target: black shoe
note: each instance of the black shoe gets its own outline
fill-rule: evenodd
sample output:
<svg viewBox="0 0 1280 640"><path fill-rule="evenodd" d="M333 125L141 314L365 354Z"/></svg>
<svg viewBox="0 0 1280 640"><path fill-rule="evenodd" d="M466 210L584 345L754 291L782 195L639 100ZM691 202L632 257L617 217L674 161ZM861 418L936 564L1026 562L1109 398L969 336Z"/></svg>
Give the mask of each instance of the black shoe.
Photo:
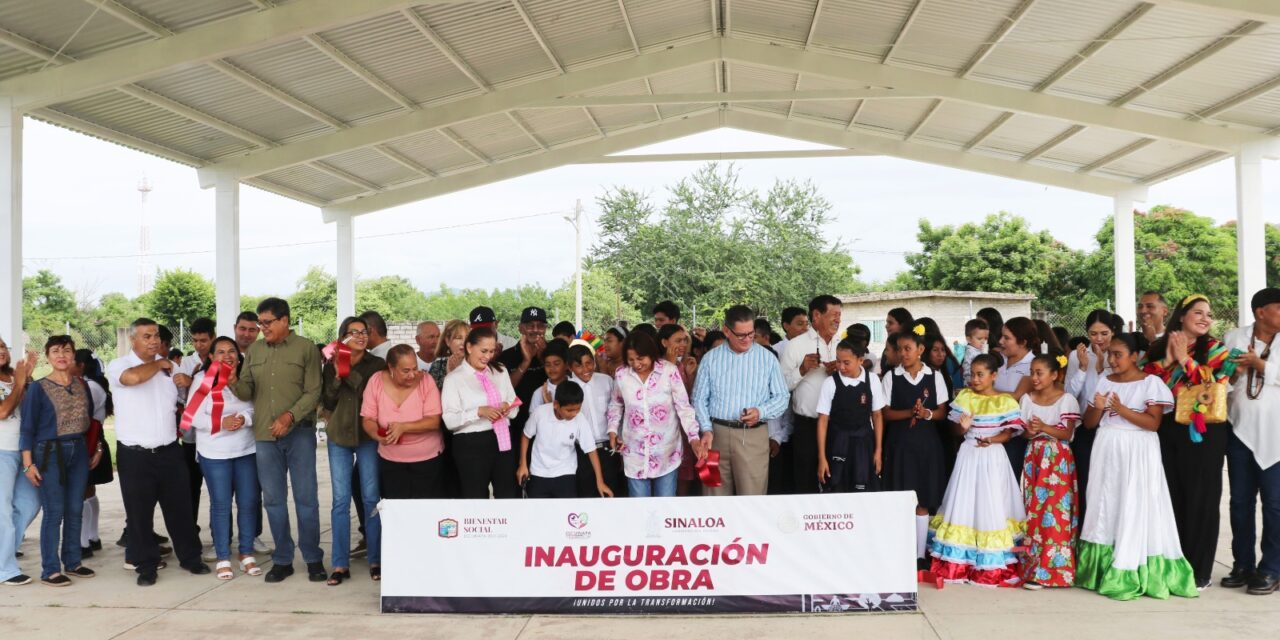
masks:
<svg viewBox="0 0 1280 640"><path fill-rule="evenodd" d="M121 537L115 542L116 546L124 548L127 547L127 534L122 532Z"/></svg>
<svg viewBox="0 0 1280 640"><path fill-rule="evenodd" d="M103 548L101 539L90 539L90 548L96 551L100 551Z"/></svg>
<svg viewBox="0 0 1280 640"><path fill-rule="evenodd" d="M1255 572L1251 570L1240 568L1233 568L1229 575L1221 579L1220 585L1225 588L1241 588L1247 586L1249 582L1253 579Z"/></svg>
<svg viewBox="0 0 1280 640"><path fill-rule="evenodd" d="M278 583L293 575L295 569L290 565L275 565L266 573L265 582L270 583Z"/></svg>
<svg viewBox="0 0 1280 640"><path fill-rule="evenodd" d="M72 570L68 570L64 572L67 575L78 578L90 578L95 577L96 573L92 570L83 566L77 568Z"/></svg>
<svg viewBox="0 0 1280 640"><path fill-rule="evenodd" d="M59 587L69 587L72 581L66 575L60 574L56 576L48 578L44 578L40 581L46 586Z"/></svg>
<svg viewBox="0 0 1280 640"><path fill-rule="evenodd" d="M1211 587L1213 583L1211 578L1207 578L1203 579L1196 579L1195 583L1197 591L1204 591Z"/></svg>
<svg viewBox="0 0 1280 640"><path fill-rule="evenodd" d="M155 585L157 580L157 573L153 571L154 572L140 573L138 576L136 582L138 586L146 587Z"/></svg>
<svg viewBox="0 0 1280 640"><path fill-rule="evenodd" d="M23 586L31 583L33 579L29 576L24 574L18 574L0 584L4 586Z"/></svg>
<svg viewBox="0 0 1280 640"><path fill-rule="evenodd" d="M211 568L206 564L202 562L188 566L183 566L184 569L195 575L203 575L211 573Z"/></svg>
<svg viewBox="0 0 1280 640"><path fill-rule="evenodd" d="M1248 584L1247 593L1253 595L1268 595L1276 591L1280 586L1280 581L1277 577L1262 573L1257 573Z"/></svg>
<svg viewBox="0 0 1280 640"><path fill-rule="evenodd" d="M165 546L158 546L158 552L160 557L168 557L173 551L171 547Z"/></svg>
<svg viewBox="0 0 1280 640"><path fill-rule="evenodd" d="M90 546L91 547L82 547L82 559L92 558L94 554L94 549Z"/></svg>
<svg viewBox="0 0 1280 640"><path fill-rule="evenodd" d="M356 546L351 550L350 557L355 558L367 557L367 541L363 537Z"/></svg>
<svg viewBox="0 0 1280 640"><path fill-rule="evenodd" d="M159 534L155 532L154 537L157 544L164 544L170 542L169 538Z"/></svg>
<svg viewBox="0 0 1280 640"><path fill-rule="evenodd" d="M931 558L917 558L917 571L930 571L932 567Z"/></svg>
<svg viewBox="0 0 1280 640"><path fill-rule="evenodd" d="M20 559L25 557L24 553L20 551L16 551L15 554L15 558L16 558Z"/></svg>
<svg viewBox="0 0 1280 640"><path fill-rule="evenodd" d="M307 563L307 566L309 581L314 582L323 582L327 580L327 576L325 568L322 562L318 562L314 563Z"/></svg>

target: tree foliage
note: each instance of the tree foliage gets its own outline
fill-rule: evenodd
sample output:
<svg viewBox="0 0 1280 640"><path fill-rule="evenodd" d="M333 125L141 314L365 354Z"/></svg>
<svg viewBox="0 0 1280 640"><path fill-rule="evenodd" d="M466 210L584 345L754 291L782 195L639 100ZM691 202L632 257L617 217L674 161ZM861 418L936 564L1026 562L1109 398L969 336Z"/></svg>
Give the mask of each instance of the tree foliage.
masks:
<svg viewBox="0 0 1280 640"><path fill-rule="evenodd" d="M215 311L215 289L213 283L194 271L182 269L161 272L156 280L154 287L146 297L147 308L153 319L170 326L177 326L181 322L189 323L196 318L205 317L213 318Z"/></svg>
<svg viewBox="0 0 1280 640"><path fill-rule="evenodd" d="M613 187L597 200L602 210L599 240L591 253L592 263L626 276L619 289L625 301L646 311L658 302L670 298L691 315L696 308L705 316L717 314L733 304L747 304L765 313L778 313L784 306L801 303L818 293L844 293L855 289L857 269L841 242L828 242L824 233L831 219L831 206L811 182L779 181L763 195L739 186L736 168L709 163L675 185L659 211L644 193L625 187Z"/></svg>
<svg viewBox="0 0 1280 640"><path fill-rule="evenodd" d="M74 293L62 283L61 278L48 269L41 269L33 276L23 278L23 310L24 326L28 332L61 333L69 322L76 320L77 307ZM5 337L11 341L13 337Z"/></svg>

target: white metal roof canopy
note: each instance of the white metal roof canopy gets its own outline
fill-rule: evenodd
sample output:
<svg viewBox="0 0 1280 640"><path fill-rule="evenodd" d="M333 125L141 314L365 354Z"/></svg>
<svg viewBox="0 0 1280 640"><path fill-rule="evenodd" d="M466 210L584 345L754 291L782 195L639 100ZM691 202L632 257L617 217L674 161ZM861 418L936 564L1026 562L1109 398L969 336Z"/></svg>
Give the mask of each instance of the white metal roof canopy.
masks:
<svg viewBox="0 0 1280 640"><path fill-rule="evenodd" d="M1280 153L1280 3L1255 0L478 0L25 0L0 6L0 157L8 197L0 198L0 222L10 240L20 237L21 114L197 167L203 187L217 187L219 317L238 311L238 185L242 182L324 208L326 220L338 222L340 315L353 307L352 216L723 126L829 144L852 154L888 155L1116 197L1117 299L1122 315L1132 317L1132 202L1145 199L1145 187L1234 154L1238 167L1241 298L1263 285L1260 162ZM21 247L16 246L0 272L0 295L14 310L0 322L0 335L19 335Z"/></svg>

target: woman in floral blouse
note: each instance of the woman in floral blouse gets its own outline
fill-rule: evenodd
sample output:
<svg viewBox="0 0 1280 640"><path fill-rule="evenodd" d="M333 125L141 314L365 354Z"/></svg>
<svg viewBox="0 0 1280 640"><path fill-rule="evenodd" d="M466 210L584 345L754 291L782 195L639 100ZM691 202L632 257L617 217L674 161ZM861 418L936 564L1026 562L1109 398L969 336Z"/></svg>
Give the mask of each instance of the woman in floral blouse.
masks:
<svg viewBox="0 0 1280 640"><path fill-rule="evenodd" d="M1182 426L1176 423L1174 411L1166 414L1158 432L1165 475L1169 486L1182 552L1194 570L1197 589L1204 589L1209 585L1217 547L1223 470L1230 426L1224 423ZM1229 364L1229 351L1223 343L1208 334L1214 321L1209 298L1195 293L1181 301L1171 314L1164 336L1154 342L1146 356L1145 372L1160 377L1172 392L1175 399L1183 388L1208 382L1227 382L1234 367Z"/></svg>
<svg viewBox="0 0 1280 640"><path fill-rule="evenodd" d="M676 496L676 482L686 440L700 460L705 455L701 448L695 416L678 368L665 360L663 352L657 341L645 332L634 332L626 339L622 351L629 366L619 367L615 375L616 382L607 415L611 448L622 451L630 495L634 497L661 496Z"/></svg>

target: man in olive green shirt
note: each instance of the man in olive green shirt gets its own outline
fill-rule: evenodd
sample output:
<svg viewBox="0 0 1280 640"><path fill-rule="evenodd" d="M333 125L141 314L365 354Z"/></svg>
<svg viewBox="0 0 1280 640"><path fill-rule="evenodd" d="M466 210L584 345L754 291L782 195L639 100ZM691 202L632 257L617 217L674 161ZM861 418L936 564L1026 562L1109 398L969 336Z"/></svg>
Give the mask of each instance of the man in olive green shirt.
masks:
<svg viewBox="0 0 1280 640"><path fill-rule="evenodd" d="M298 520L298 542L312 582L324 581L327 577L319 544L320 535L316 469L316 441L313 417L321 392L320 355L314 342L290 332L288 302L278 298L267 298L258 305L257 311L264 338L250 347L238 376L231 376L231 388L237 397L253 403L255 416L256 460L268 522L276 546L272 556L274 565L266 577L266 582L280 582L292 575L295 546L291 534L287 501L290 481Z"/></svg>

